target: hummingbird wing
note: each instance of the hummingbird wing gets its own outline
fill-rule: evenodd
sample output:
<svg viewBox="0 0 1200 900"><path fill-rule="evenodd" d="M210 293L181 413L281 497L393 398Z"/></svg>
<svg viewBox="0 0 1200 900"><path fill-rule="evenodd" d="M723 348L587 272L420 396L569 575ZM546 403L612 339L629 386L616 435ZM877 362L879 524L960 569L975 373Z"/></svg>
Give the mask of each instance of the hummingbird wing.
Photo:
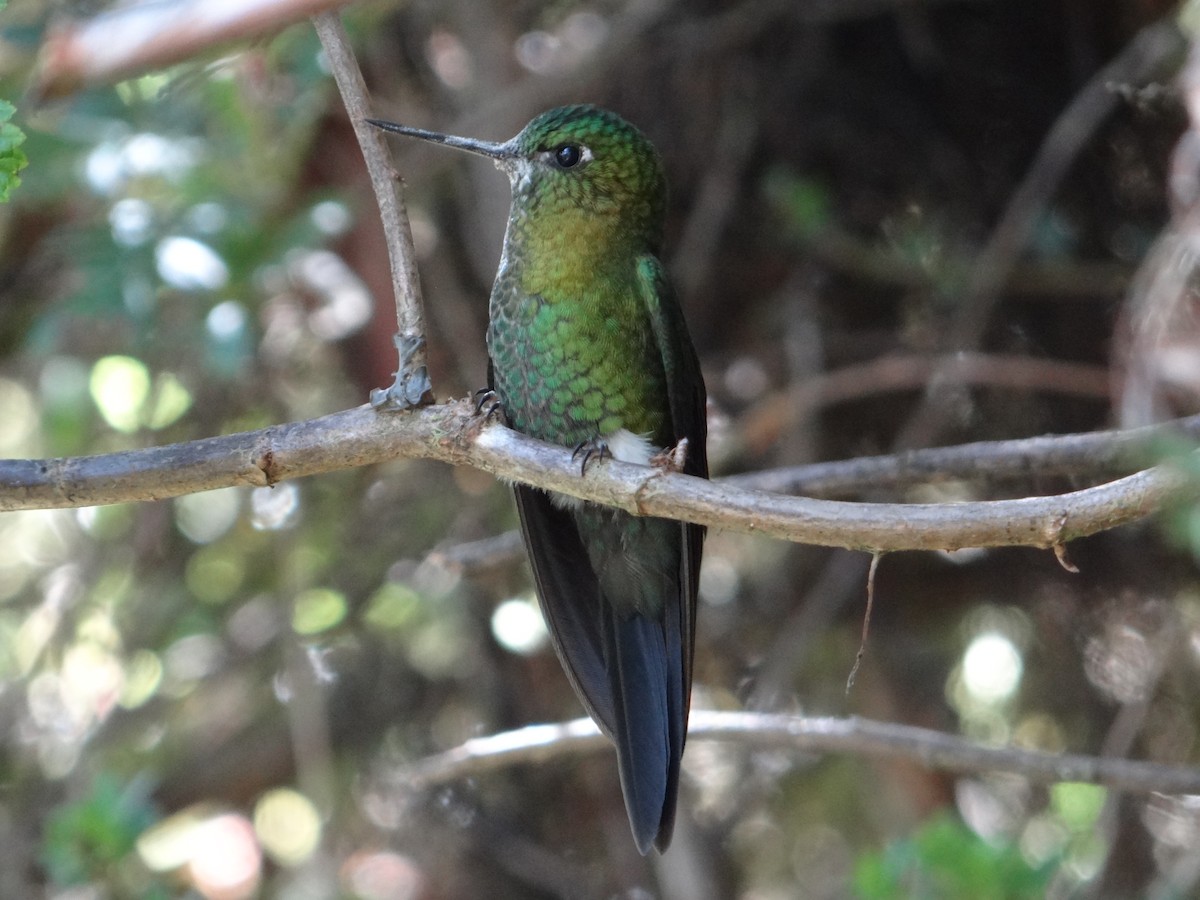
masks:
<svg viewBox="0 0 1200 900"><path fill-rule="evenodd" d="M651 254L638 259L639 285L642 299L648 311L655 342L661 356L667 385L671 423L675 442L688 440L683 473L707 478L707 394L698 358L672 286L661 263ZM673 829L679 767L686 737L692 687L697 596L705 527L683 522L679 527L682 533L677 592L674 598L668 598L663 623L667 630L668 658L677 670L669 674L673 690L668 693L670 723L671 767L668 777L669 792L659 839L659 848L664 850Z"/></svg>
<svg viewBox="0 0 1200 900"><path fill-rule="evenodd" d="M706 449L707 427L707 396L699 361L669 279L657 258L647 255L638 260L638 269L642 298L649 312L656 344L663 360L674 439L676 443L686 438L688 442L683 468L684 473L704 478L709 476ZM684 641L683 674L685 697L682 713L684 737L690 704L695 634L695 612L703 542L706 530L703 526L688 523L683 525L684 543L680 577L680 618Z"/></svg>
<svg viewBox="0 0 1200 900"><path fill-rule="evenodd" d="M667 383L670 413L675 440L688 439L689 445L683 469L685 473L708 478L708 469L706 451L707 420L707 396L698 358L672 287L661 264L655 256L645 255L637 261L638 281L642 299L648 311L655 342L661 356ZM696 526L702 538L704 530L702 526Z"/></svg>

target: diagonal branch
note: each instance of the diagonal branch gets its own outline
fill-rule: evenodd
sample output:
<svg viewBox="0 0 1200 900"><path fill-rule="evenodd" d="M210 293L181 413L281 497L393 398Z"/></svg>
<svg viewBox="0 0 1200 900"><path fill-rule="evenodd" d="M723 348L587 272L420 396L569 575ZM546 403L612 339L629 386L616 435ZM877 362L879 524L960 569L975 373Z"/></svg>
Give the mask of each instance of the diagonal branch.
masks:
<svg viewBox="0 0 1200 900"><path fill-rule="evenodd" d="M392 340L400 356L394 382L389 388L372 390L370 399L372 406L391 410L426 405L433 402L432 386L426 363L425 328L422 299L411 230L399 177L391 165L382 133L367 123L371 114L366 86L338 12L326 12L314 17L312 21L326 55L364 158L387 239L388 257L396 307L398 331Z"/></svg>

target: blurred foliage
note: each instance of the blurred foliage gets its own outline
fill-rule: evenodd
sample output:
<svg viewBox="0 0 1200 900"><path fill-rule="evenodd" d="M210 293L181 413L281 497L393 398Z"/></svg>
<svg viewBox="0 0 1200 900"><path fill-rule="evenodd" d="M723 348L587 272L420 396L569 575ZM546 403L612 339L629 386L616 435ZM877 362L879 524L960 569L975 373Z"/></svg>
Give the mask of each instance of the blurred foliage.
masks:
<svg viewBox="0 0 1200 900"><path fill-rule="evenodd" d="M137 788L122 788L117 778L107 773L97 776L85 797L52 810L46 822L43 854L49 875L56 883L64 885L81 885L93 882L110 885L114 891L133 892L145 898L170 896L163 888L149 888L144 884L128 883L121 870L136 862L130 858L137 838L158 818L145 797L137 796Z"/></svg>
<svg viewBox="0 0 1200 900"><path fill-rule="evenodd" d="M1044 897L1054 872L1053 866L1047 864L1039 869L1031 868L1017 847L993 846L965 825L947 815L926 822L909 837L892 843L881 853L865 856L857 863L854 882L857 895L864 900L946 900L969 897L979 900L1032 900Z"/></svg>
<svg viewBox="0 0 1200 900"><path fill-rule="evenodd" d="M1193 452L1194 448L1182 440L1164 439L1158 443L1152 456L1153 462L1163 465L1177 472L1184 478L1186 487L1182 488L1166 513L1166 522L1170 535L1183 548L1190 552L1195 560L1200 564L1200 503L1195 502L1200 495L1200 461Z"/></svg>
<svg viewBox="0 0 1200 900"><path fill-rule="evenodd" d="M17 110L9 101L0 99L0 203L7 202L11 194L22 182L18 174L28 164L28 160L20 146L25 140L25 133L10 121ZM0 0L0 14L7 5L7 0Z"/></svg>
<svg viewBox="0 0 1200 900"><path fill-rule="evenodd" d="M28 160L20 146L25 140L25 133L10 121L16 110L12 104L0 99L0 202L5 202L10 198L11 192L20 185L21 180L18 174L28 164Z"/></svg>
<svg viewBox="0 0 1200 900"><path fill-rule="evenodd" d="M483 473L401 461L262 489L238 487L155 503L0 515L0 897L138 896L420 898L603 896L690 898L1038 896L1049 885L1102 898L1193 893L1200 812L1193 798L1121 796L1081 784L1037 788L1016 777L965 777L849 757L823 761L697 740L688 746L677 843L661 865L633 850L611 754L561 758L414 791L404 775L412 763L479 735L582 714L535 617L527 568L501 536L516 525L508 490ZM669 257L712 396L712 454L727 472L887 451L900 443L924 389L860 375L806 406L821 377L889 356L943 355L978 255L1049 131L1081 85L1167 7L1157 3L953 2L833 7L726 0L690 3L413 1L354 4L344 14L381 117L503 140L548 105L587 100L617 108L660 146L672 182ZM36 458L109 452L267 426L357 405L395 369L385 253L359 154L310 27L303 25L35 109L0 107L0 175L16 175L4 148L31 159L0 223L0 456ZM1200 618L1196 505L1185 495L1165 527L1128 528L1071 545L1077 576L1032 549L889 555L879 567L872 638L852 694L843 688L859 642L865 562L854 555L714 532L708 537L698 629L696 706L858 714L1053 751L1113 752L1178 764L1196 760ZM1131 345L1125 297L1135 270L1169 218L1163 185L1184 115L1166 86L1128 93L1041 208L979 349L1019 367L1029 357L1091 365L1096 385L1017 389L1003 379L955 386L929 439L941 443L1101 428L1119 420L1109 386L1121 383ZM430 365L439 397L464 396L484 384L486 298L499 253L509 188L489 165L397 141L428 305ZM56 5L20 0L0 22L0 96L22 97ZM979 499L1082 487L1080 480L1034 474L1018 485L932 483L875 500Z"/></svg>

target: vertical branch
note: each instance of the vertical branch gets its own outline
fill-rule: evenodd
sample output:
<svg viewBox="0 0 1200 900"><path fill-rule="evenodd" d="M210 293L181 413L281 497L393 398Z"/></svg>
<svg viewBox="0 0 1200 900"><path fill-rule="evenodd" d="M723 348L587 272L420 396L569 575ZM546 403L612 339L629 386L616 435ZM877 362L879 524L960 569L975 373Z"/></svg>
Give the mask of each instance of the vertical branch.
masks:
<svg viewBox="0 0 1200 900"><path fill-rule="evenodd" d="M412 237L399 178L391 164L382 134L365 122L370 115L365 84L339 15L333 11L313 17L312 21L325 52L361 149L379 208L386 238L397 313L398 331L393 339L400 356L394 384L385 389L377 388L371 391L370 402L377 409L407 409L433 402L432 386L426 363L425 330L421 293L416 268Z"/></svg>

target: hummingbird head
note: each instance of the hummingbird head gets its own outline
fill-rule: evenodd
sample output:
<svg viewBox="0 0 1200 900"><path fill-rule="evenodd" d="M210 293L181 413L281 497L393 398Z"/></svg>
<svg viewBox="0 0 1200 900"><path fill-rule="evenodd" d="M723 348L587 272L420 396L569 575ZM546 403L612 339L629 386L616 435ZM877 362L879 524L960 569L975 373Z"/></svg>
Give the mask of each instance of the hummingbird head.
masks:
<svg viewBox="0 0 1200 900"><path fill-rule="evenodd" d="M638 129L614 113L593 105L572 105L552 109L535 117L514 137L500 144L432 132L376 120L367 120L379 128L490 157L509 177L513 192L513 214L550 220L557 213L583 214L612 226L610 230L641 239L652 251L659 248L666 202L666 181L660 157L651 143Z"/></svg>

